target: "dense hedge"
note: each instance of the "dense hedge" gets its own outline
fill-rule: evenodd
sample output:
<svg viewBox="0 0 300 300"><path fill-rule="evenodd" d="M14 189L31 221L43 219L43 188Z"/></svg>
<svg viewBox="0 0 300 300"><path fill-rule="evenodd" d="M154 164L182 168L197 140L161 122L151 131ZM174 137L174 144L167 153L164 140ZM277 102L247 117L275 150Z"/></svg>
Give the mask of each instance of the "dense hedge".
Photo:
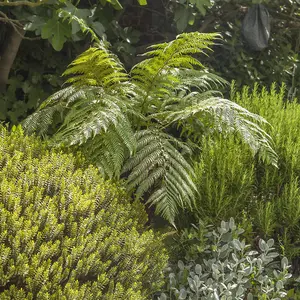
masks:
<svg viewBox="0 0 300 300"><path fill-rule="evenodd" d="M0 299L7 299L135 299L149 299L151 292L159 288L162 274L167 258L162 246L161 238L149 230L145 231L143 227L146 221L146 216L142 204L130 202L121 189L110 183L103 181L93 166L83 169L79 168L80 163L73 155L51 151L37 138L24 136L21 128L15 128L11 133L0 126Z"/></svg>

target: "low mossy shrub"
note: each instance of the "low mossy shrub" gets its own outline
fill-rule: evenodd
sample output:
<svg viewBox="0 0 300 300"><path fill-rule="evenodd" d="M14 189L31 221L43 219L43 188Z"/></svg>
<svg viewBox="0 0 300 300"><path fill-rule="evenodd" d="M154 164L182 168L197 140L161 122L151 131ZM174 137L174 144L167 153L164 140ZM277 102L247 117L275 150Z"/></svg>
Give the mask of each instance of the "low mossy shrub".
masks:
<svg viewBox="0 0 300 300"><path fill-rule="evenodd" d="M163 248L162 237L144 228L147 217L142 204L137 202L131 203L121 188L107 181L103 181L95 167L80 168L80 161L72 155L50 150L37 138L25 136L20 128L14 128L12 133L0 126L0 299L66 299L70 300L95 299L148 299L152 293L161 286L163 275L162 271L166 264L167 256Z"/></svg>
<svg viewBox="0 0 300 300"><path fill-rule="evenodd" d="M277 300L281 299L287 295L285 288L288 280L291 276L288 271L289 267L287 258L283 257L280 264L279 254L274 251L274 240L270 239L267 241L260 239L257 244L257 248L250 247L241 236L244 231L236 225L233 219L228 222L222 221L221 226L213 230L206 228L205 239L205 248L201 242L194 244L200 246L198 254L185 262L179 260L177 264L171 265L167 274L165 290L157 299L162 300L172 299L184 300L182 299L197 300L235 300L270 299ZM199 227L199 236L202 235L203 229Z"/></svg>

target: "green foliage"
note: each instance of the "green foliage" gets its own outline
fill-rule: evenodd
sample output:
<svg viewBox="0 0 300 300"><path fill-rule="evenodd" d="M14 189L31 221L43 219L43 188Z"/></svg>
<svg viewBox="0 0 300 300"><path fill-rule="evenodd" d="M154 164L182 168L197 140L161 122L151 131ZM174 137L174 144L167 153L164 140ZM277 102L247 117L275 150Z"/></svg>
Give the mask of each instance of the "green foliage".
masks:
<svg viewBox="0 0 300 300"><path fill-rule="evenodd" d="M244 0L192 0L148 1L147 6L145 1L126 0L122 1L82 1L78 4L68 1L57 1L45 4L44 1L37 2L35 7L28 6L6 7L2 1L0 11L26 29L26 38L33 38L40 37L43 31L43 37L58 49L63 45L61 57L63 61L67 52L69 57L73 58L90 44L92 40L106 39L113 45L113 51L117 53L128 68L134 65L140 59L135 54L143 52L147 45L157 42L168 41L174 38L177 32L189 31L212 32L220 32L223 38L222 42L214 46L214 54L203 58L201 62L228 80L237 80L238 86L247 84L252 86L255 81L268 86L273 82L286 82L289 90L289 97L293 98L299 89L299 64L298 53L300 43L297 30L299 21L299 4L297 0L284 0L262 1L268 8L272 17L272 25L270 45L267 49L261 52L251 51L241 38L241 24L248 8L258 1ZM7 113L4 120L16 123L27 116L32 108L28 108L27 101L37 106L40 102L27 99L37 97L42 101L50 94L58 89L54 86L50 92L44 93L43 81L35 84L36 88L29 90L23 81L31 81L31 76L25 76L21 65L15 65L12 73L21 73L22 78L11 78L12 91L16 85L21 86L10 101L11 91L5 97ZM9 26L1 26L0 35L0 44L7 45L7 36L2 39L3 33ZM27 50L29 44L23 41L19 55L23 59L22 49ZM45 45L38 41L31 42L44 49ZM26 59L34 65L35 59L34 55ZM58 64L58 68L65 68L69 60L62 64ZM56 54L53 50L47 57L51 59ZM52 75L62 74L59 69L56 74ZM60 30L52 30L53 26ZM24 90L19 93L24 84Z"/></svg>
<svg viewBox="0 0 300 300"><path fill-rule="evenodd" d="M293 97L299 90L299 49L300 41L297 29L298 28L300 9L300 4L298 0L292 0L288 1L284 0L208 0L170 0L167 9L172 12L173 21L176 26L178 32L200 30L200 32L213 32L217 31L221 33L223 37L223 42L214 48L215 53L203 61L212 69L223 77L230 81L236 80L238 86L246 85L253 86L255 82L269 87L274 82L285 82L289 90L289 97ZM266 6L271 16L271 37L269 41L269 47L261 52L251 50L244 40L241 33L242 29L242 23L248 9L256 3L260 3ZM168 28L166 25L161 28Z"/></svg>
<svg viewBox="0 0 300 300"><path fill-rule="evenodd" d="M74 5L71 1L56 0L49 3L46 1L34 2L28 1L14 1L15 5L11 5L9 1L0 1L0 6L4 17L11 22L23 25L25 30L34 32L36 36L41 36L41 38L48 40L56 51L60 51L65 43L70 40L77 41L85 39L85 34L88 33L91 35L91 39L99 42L99 38L105 37L105 28L101 22L100 14L107 3L111 4L114 9L123 9L118 0L101 0L99 4L95 6L92 2ZM142 6L148 3L145 1L138 1ZM7 16L14 16L10 18Z"/></svg>
<svg viewBox="0 0 300 300"><path fill-rule="evenodd" d="M255 168L251 153L248 148L244 145L234 136L222 136L219 135L211 137L203 137L201 145L201 157L200 161L195 163L195 183L200 196L196 197L197 216L201 219L211 224L216 224L222 221L222 219L228 219L233 216L242 211L251 208L254 195Z"/></svg>
<svg viewBox="0 0 300 300"><path fill-rule="evenodd" d="M167 290L157 298L161 300L172 299L189 299L193 300L204 299L244 300L245 299L281 299L288 294L284 287L288 279L292 276L288 272L289 267L287 258L283 257L281 260L281 267L273 260L280 255L274 251L274 239L266 241L259 239L259 251L250 249L250 245L246 245L245 241L241 239L242 229L236 226L233 219L228 222L222 221L221 226L215 230L211 230L206 233L207 246L203 252L198 254L195 260L190 260L185 264L180 260L176 266L171 266L171 271L167 285Z"/></svg>
<svg viewBox="0 0 300 300"><path fill-rule="evenodd" d="M290 243L296 245L299 238L298 232L299 220L299 179L300 174L299 163L299 143L300 143L298 131L300 124L300 120L299 115L300 111L300 107L296 100L290 101L285 101L285 88L283 85L277 93L274 85L269 93L264 89L259 93L257 85L251 94L246 87L241 94L239 92L234 95L236 101L250 110L263 116L273 125L270 133L274 138L275 148L279 156L279 169L261 168L258 171L259 180L257 184L258 192L260 199L271 202L271 204L265 206L264 210L266 215L270 214L270 218L276 221L275 225L282 234L280 228L284 227L286 232L283 234L287 239L291 239ZM295 246L286 250L288 254L289 251L295 255ZM263 223L273 223L267 220Z"/></svg>
<svg viewBox="0 0 300 300"><path fill-rule="evenodd" d="M60 76L72 59L87 48L91 43L107 39L113 43L115 51L121 55L125 62L132 61L135 50L132 45L139 40L139 32L130 28L123 28L116 20L115 9L118 1L105 1L72 3L68 1L59 1L43 2L45 1L33 2L15 2L14 6L10 6L10 2L0 2L0 23L8 26L0 26L0 58L6 48L11 32L11 24L18 28L25 28L25 37L20 46L17 57L11 70L6 92L0 94L0 120L14 124L18 124L37 108L49 95L58 90L62 83ZM145 1L139 1L141 5L145 5ZM124 6L129 5L123 1Z"/></svg>
<svg viewBox="0 0 300 300"><path fill-rule="evenodd" d="M117 58L102 45L97 48L91 48L78 57L69 67L65 73L69 77L68 81L71 85L53 95L33 114L24 121L24 127L28 133L37 132L43 135L47 134L48 127L54 122L55 116L61 116L60 127L50 141L55 145L78 145L82 150L102 171L103 175L118 178L121 174L128 175L128 191L135 192L139 198L150 192L148 203L156 204L156 211L173 224L179 208L191 208L196 190L193 181L193 173L189 161L195 143L205 134L215 131L226 133L237 132L243 141L264 160L276 164L276 155L271 146L271 138L257 125L265 122L263 118L249 112L231 101L221 98L220 93L213 91L212 87L225 82L217 76L211 75L200 69L202 65L193 55L210 49L216 34L201 34L197 32L179 35L173 42L151 46L150 51L144 54L147 58L133 67L128 75Z"/></svg>
<svg viewBox="0 0 300 300"><path fill-rule="evenodd" d="M11 133L1 126L0 131L0 241L0 299L9 299L149 299L152 293L160 287L162 279L162 271L168 259L162 246L162 237L149 230L145 230L146 214L141 204L137 202L131 203L121 188L102 179L95 167L81 168L82 158L51 150L37 138L25 136L20 128L14 128Z"/></svg>
<svg viewBox="0 0 300 300"><path fill-rule="evenodd" d="M264 117L273 126L265 128L274 140L274 148L278 156L278 168L261 164L240 141L238 138L225 136L209 137L203 138L201 148L202 152L195 165L195 183L199 193L195 200L198 209L194 211L194 219L200 218L214 224L225 218L235 217L240 220L242 210L252 224L254 233L266 237L271 237L278 240L286 256L293 259L293 271L299 273L298 257L300 253L299 248L300 237L299 232L300 210L299 194L300 158L299 154L300 144L299 136L300 120L300 105L296 101L287 101L285 85L278 89L274 84L269 91L264 88L260 89L256 84L254 90L245 87L241 92L236 92L233 85L231 99L251 111Z"/></svg>
<svg viewBox="0 0 300 300"><path fill-rule="evenodd" d="M283 299L288 300L299 300L300 298L300 293L299 291L295 291L295 289L292 289L288 291L287 296Z"/></svg>
<svg viewBox="0 0 300 300"><path fill-rule="evenodd" d="M7 89L5 93L0 94L0 120L12 124L17 124L23 120L39 106L53 91L58 89L62 85L63 81L60 75L64 70L66 63L71 61L70 56L74 55L70 48L65 51L57 52L53 52L52 46L43 41L33 41L23 40L21 48L15 62L14 67L11 71Z"/></svg>

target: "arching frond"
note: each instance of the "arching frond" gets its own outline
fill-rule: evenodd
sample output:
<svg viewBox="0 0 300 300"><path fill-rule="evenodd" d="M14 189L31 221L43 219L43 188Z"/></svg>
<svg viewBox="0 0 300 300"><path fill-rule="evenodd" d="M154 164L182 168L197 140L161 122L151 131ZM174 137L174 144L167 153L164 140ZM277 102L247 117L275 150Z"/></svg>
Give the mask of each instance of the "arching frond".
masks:
<svg viewBox="0 0 300 300"><path fill-rule="evenodd" d="M219 89L228 85L229 86L228 82L219 76L208 72L206 70L202 70L180 69L176 68L170 71L172 75L177 77L180 79L178 84L174 86L175 92L182 91L191 91L194 89L201 92L211 91L215 89Z"/></svg>
<svg viewBox="0 0 300 300"><path fill-rule="evenodd" d="M119 126L117 127L112 126L103 134L98 135L93 138L94 139L90 139L79 149L84 153L88 160L90 162L96 165L99 169L104 178L114 178L118 179L121 173L121 169L124 164L125 159L127 159L132 154L135 149L136 143L134 135L132 132L131 128L128 128Z"/></svg>
<svg viewBox="0 0 300 300"><path fill-rule="evenodd" d="M128 80L128 76L123 66L120 62L118 58L108 50L103 43L99 43L97 47L92 47L83 53L74 60L63 74L64 75L68 75L70 76L67 82L72 84L77 87L88 86L95 86L102 87L106 89L113 89L118 88L120 83Z"/></svg>
<svg viewBox="0 0 300 300"><path fill-rule="evenodd" d="M155 129L151 130L141 130L136 133L137 145L137 150L134 156L127 161L123 168L123 172L131 171L128 180L128 190L134 190L136 187L136 196L139 198L151 190L155 191L149 199L148 203L156 204L156 211L172 223L178 211L178 207L191 207L196 189L192 179L193 173L192 168L180 152L181 149L186 152L191 150L185 144L167 134ZM159 197L154 196L159 194Z"/></svg>
<svg viewBox="0 0 300 300"><path fill-rule="evenodd" d="M272 146L272 139L258 124L267 123L267 121L258 115L252 113L233 102L219 97L212 97L204 100L200 97L201 101L197 101L197 93L193 93L193 99L188 99L188 101L181 105L173 106L173 110L166 111L155 116L158 117L168 124L172 124L177 123L187 128L191 128L191 134L195 137L201 138L203 131L202 129L199 133L199 127L209 129L211 132L215 130L226 133L233 133L237 132L245 143L249 145L254 154L258 153L263 160L276 165L277 161L277 156ZM187 105L189 101L192 105Z"/></svg>
<svg viewBox="0 0 300 300"><path fill-rule="evenodd" d="M25 129L26 133L30 135L34 133L36 133L39 135L43 136L47 134L49 128L53 122L54 116L57 113L61 114L64 110L63 106L59 103L53 106L47 107L41 111L37 111L35 112L31 115L26 118L22 123L23 128Z"/></svg>
<svg viewBox="0 0 300 300"><path fill-rule="evenodd" d="M54 142L70 145L82 144L99 134L107 132L109 128L114 127L116 131L121 133L122 137L132 153L133 151L133 147L131 141L127 139L133 135L130 124L122 108L122 104L118 98L105 94L96 94L93 101L88 102L84 99L79 100L72 106L63 123L54 137Z"/></svg>
<svg viewBox="0 0 300 300"><path fill-rule="evenodd" d="M192 69L196 66L203 67L201 63L191 55L202 53L204 53L204 50L209 50L213 42L213 40L220 36L217 34L206 34L195 32L191 33L185 33L178 35L176 39L168 43L164 43L151 46L151 50L143 55L149 57L151 57L134 66L131 71L133 81L145 91L145 102L148 96L159 96L168 95L173 91L175 86L181 83L177 75L174 76L170 70L174 70L174 68L183 69Z"/></svg>
<svg viewBox="0 0 300 300"><path fill-rule="evenodd" d="M61 116L61 120L63 120L65 114L71 109L72 105L76 105L77 102L84 100L86 103L93 102L97 96L97 94L101 93L101 89L97 87L87 87L78 89L72 85L57 92L52 95L45 101L41 105L38 110L28 117L23 121L22 125L28 134L31 134L35 132L42 135L46 134L50 126L53 122L53 118L55 113L59 113Z"/></svg>

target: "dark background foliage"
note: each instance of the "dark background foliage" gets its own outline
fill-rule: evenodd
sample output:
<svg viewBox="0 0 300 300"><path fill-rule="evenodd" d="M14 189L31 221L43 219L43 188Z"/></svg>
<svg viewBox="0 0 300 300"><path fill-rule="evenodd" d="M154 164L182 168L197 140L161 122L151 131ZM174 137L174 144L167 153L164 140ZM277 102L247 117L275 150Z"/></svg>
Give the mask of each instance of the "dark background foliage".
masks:
<svg viewBox="0 0 300 300"><path fill-rule="evenodd" d="M245 42L241 33L242 22L248 9L258 1L232 0L225 1L195 0L170 0L148 1L147 6L142 6L135 0L120 1L122 9L117 5L111 5L118 1L100 1L101 3L82 1L76 4L69 2L62 3L58 1L35 8L0 8L5 13L25 26L26 32L11 70L7 88L0 98L1 110L0 119L16 123L23 119L39 105L44 99L61 85L60 75L70 61L92 44L92 36L87 33L82 33L74 20L64 19L61 10L71 12L83 19L99 38L104 37L111 43L113 51L117 53L127 68L131 67L140 59L137 54L144 52L145 48L154 43L172 40L179 33L185 31L220 32L224 38L213 47L214 53L208 57L200 58L206 66L229 81L235 78L238 86L247 84L251 86L256 82L269 86L274 82L285 82L289 90L289 98L297 94L299 73L298 53L300 40L299 36L300 22L300 5L297 0L287 1L283 0L271 1L260 1L268 8L271 18L271 35L268 48L262 51L253 51ZM11 25L7 23L1 23L0 32L0 42L2 54L11 33ZM57 17L63 30L48 38L47 32L49 23Z"/></svg>

